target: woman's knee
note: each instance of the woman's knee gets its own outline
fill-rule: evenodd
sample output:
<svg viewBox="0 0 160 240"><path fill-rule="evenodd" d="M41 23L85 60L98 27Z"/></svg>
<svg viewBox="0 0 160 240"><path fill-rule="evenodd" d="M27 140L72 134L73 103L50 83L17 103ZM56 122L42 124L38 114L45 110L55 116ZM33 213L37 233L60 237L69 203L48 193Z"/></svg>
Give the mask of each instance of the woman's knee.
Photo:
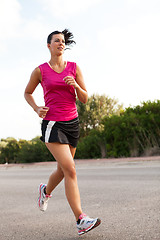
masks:
<svg viewBox="0 0 160 240"><path fill-rule="evenodd" d="M76 176L76 171L74 162L72 164L68 164L68 165L64 167L66 168L63 168L64 175L65 177L69 177L74 179Z"/></svg>

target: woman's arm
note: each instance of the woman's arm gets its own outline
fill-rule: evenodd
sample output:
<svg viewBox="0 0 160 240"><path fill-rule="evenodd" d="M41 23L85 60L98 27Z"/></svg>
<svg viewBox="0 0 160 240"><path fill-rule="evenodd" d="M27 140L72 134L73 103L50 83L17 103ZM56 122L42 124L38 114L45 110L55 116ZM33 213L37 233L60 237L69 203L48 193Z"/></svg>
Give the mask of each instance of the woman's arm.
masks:
<svg viewBox="0 0 160 240"><path fill-rule="evenodd" d="M74 86L74 87L76 90L77 95L79 100L83 103L87 103L88 97L88 95L84 81L82 73L78 65L77 64L76 73L76 81L73 77L69 76L65 77L64 80L67 84Z"/></svg>
<svg viewBox="0 0 160 240"><path fill-rule="evenodd" d="M41 73L39 68L36 68L32 73L28 84L27 84L24 94L24 96L29 105L30 105L39 116L40 117L44 118L46 114L49 109L48 107L43 107L45 106L40 107L36 104L34 99L32 95L34 91L40 82L41 80Z"/></svg>

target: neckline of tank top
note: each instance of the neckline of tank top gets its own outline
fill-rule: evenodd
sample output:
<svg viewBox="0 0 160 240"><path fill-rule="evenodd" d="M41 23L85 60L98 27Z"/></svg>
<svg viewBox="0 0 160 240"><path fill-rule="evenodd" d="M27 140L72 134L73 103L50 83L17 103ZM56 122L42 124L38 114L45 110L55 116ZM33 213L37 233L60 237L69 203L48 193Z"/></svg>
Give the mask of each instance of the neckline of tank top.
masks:
<svg viewBox="0 0 160 240"><path fill-rule="evenodd" d="M48 61L47 63L51 70L52 69L55 73L59 74L63 73L66 69L68 64L68 61L65 61L66 63L64 70L61 72L56 72L52 67Z"/></svg>

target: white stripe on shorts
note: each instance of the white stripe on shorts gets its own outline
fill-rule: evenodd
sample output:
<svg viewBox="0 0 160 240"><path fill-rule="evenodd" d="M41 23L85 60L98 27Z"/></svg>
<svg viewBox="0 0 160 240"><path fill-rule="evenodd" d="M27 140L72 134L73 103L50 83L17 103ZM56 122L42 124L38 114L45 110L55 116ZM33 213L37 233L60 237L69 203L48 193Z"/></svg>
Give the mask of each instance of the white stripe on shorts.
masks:
<svg viewBox="0 0 160 240"><path fill-rule="evenodd" d="M45 142L48 142L49 140L50 135L52 128L56 122L57 121L49 121L47 125L47 127L45 133Z"/></svg>

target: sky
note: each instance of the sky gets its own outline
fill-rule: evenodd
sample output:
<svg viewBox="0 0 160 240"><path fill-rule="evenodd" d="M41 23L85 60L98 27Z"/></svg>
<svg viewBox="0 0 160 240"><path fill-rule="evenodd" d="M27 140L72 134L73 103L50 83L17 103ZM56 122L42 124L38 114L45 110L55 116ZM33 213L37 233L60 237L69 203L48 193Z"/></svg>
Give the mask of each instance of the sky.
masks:
<svg viewBox="0 0 160 240"><path fill-rule="evenodd" d="M83 73L89 96L95 93L117 99L119 103L124 105L124 108L129 106L133 107L140 104L144 101L154 101L159 99L160 79L160 0L76 0L63 0L59 1L55 0L0 0L0 86L0 107L1 111L0 126L0 139L10 137L29 140L37 136L41 136L40 125L41 120L24 99L24 90L29 80L32 71L39 65L50 60L50 56L46 42L47 37L52 31L57 30L61 31L67 28L73 33L76 44L71 50L66 50L64 56L64 60L73 61L79 65ZM42 87L39 85L33 95L38 106L44 105Z"/></svg>

